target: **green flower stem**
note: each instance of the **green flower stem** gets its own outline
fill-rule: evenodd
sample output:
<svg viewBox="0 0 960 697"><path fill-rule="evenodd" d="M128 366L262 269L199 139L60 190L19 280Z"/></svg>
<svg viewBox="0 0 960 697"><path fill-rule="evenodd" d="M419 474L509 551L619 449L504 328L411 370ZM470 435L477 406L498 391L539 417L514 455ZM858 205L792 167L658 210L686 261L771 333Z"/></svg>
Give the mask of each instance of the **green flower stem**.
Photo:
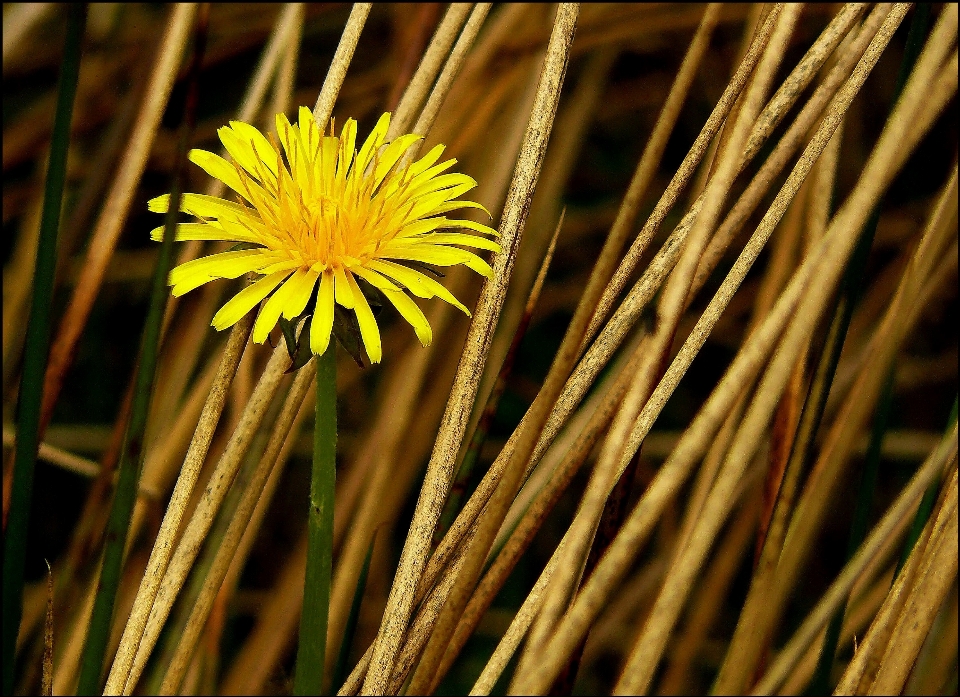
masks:
<svg viewBox="0 0 960 697"><path fill-rule="evenodd" d="M33 283L33 296L25 343L24 362L21 384L18 427L10 501L9 516L5 523L3 550L3 695L13 693L15 649L21 618L27 536L34 469L38 447L38 435L43 383L50 343L51 311L59 229L72 115L78 80L81 46L87 12L87 4L74 4L67 7L68 18L65 44L45 187Z"/></svg>
<svg viewBox="0 0 960 697"><path fill-rule="evenodd" d="M299 633L299 642L294 688L295 695L319 694L322 687L331 589L337 427L336 406L336 341L331 340L323 355L317 357L316 395L316 414L313 459L308 520L308 544L304 593Z"/></svg>

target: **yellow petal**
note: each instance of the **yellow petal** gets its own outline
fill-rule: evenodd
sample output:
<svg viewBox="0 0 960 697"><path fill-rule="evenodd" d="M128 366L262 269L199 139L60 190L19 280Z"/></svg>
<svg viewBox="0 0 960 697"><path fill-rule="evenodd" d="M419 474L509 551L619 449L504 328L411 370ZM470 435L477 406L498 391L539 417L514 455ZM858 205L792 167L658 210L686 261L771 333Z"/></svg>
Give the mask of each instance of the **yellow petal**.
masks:
<svg viewBox="0 0 960 697"><path fill-rule="evenodd" d="M356 301L351 285L348 283L346 275L342 267L338 266L333 269L335 282L335 298L337 303L348 309L354 309Z"/></svg>
<svg viewBox="0 0 960 697"><path fill-rule="evenodd" d="M175 241L199 240L210 241L239 241L256 242L257 240L252 234L242 238L236 236L235 232L225 230L219 223L181 223L176 226ZM165 227L160 226L150 231L150 238L155 241L162 241Z"/></svg>
<svg viewBox="0 0 960 697"><path fill-rule="evenodd" d="M257 159L265 165L267 169L275 178L278 174L277 165L277 153L274 147L264 135L255 127L246 123L238 121L231 121L230 125L239 139L251 146Z"/></svg>
<svg viewBox="0 0 960 697"><path fill-rule="evenodd" d="M346 274L353 290L356 303L355 310L364 346L371 363L379 363L382 357L382 350L379 330L374 316L368 304L352 274Z"/></svg>
<svg viewBox="0 0 960 697"><path fill-rule="evenodd" d="M372 159L374 154L383 143L389 126L390 118L390 113L388 112L382 115L366 140L361 147L354 165L354 170L359 176L363 176L368 165Z"/></svg>
<svg viewBox="0 0 960 697"><path fill-rule="evenodd" d="M464 312L468 316L472 316L467 307L460 303L450 291L437 281L429 276L418 271L387 260L370 260L367 265L370 269L375 270L387 277L399 282L417 296L424 298L438 297Z"/></svg>
<svg viewBox="0 0 960 697"><path fill-rule="evenodd" d="M377 163L374 174L374 185L379 186L385 177L397 163L404 154L411 146L423 137L415 134L407 134L399 137L392 141L382 152L377 159Z"/></svg>
<svg viewBox="0 0 960 697"><path fill-rule="evenodd" d="M310 345L312 353L316 355L321 355L326 351L330 341L334 314L333 274L329 270L324 272L320 278L320 282L314 314L312 319L310 337Z"/></svg>
<svg viewBox="0 0 960 697"><path fill-rule="evenodd" d="M462 264L488 278L492 277L492 270L488 264L479 257L465 250L451 247L419 245L402 245L396 242L392 242L381 249L381 258L417 261L438 266L449 266Z"/></svg>
<svg viewBox="0 0 960 697"><path fill-rule="evenodd" d="M222 199L201 194L185 193L181 196L179 211L204 218L217 218L225 216L236 218L241 217L248 217L255 212L239 204ZM171 195L165 194L151 199L148 203L148 210L157 213L167 213Z"/></svg>
<svg viewBox="0 0 960 697"><path fill-rule="evenodd" d="M431 233L417 238L416 242L420 244L450 244L470 247L492 251L496 253L500 251L500 246L495 242L479 236L460 233Z"/></svg>
<svg viewBox="0 0 960 697"><path fill-rule="evenodd" d="M260 279L253 284L243 289L220 309L213 318L212 325L219 331L231 326L250 311L254 307L288 276L290 272L278 272Z"/></svg>
<svg viewBox="0 0 960 697"><path fill-rule="evenodd" d="M178 266L171 270L169 277L169 285L176 285L192 274L199 273L213 277L234 278L253 269L258 268L270 263L272 259L264 255L262 250L254 249L223 252L192 260Z"/></svg>
<svg viewBox="0 0 960 697"><path fill-rule="evenodd" d="M407 170L407 177L409 181L428 169L437 162L445 149L445 145L439 144L434 147L425 155L411 165Z"/></svg>
<svg viewBox="0 0 960 697"><path fill-rule="evenodd" d="M299 269L287 283L291 288L283 313L285 319L292 319L298 316L305 308L313 292L314 287L319 277L319 273L312 269Z"/></svg>
<svg viewBox="0 0 960 697"><path fill-rule="evenodd" d="M291 289L291 282L289 278L272 294L262 306L253 328L252 336L254 343L262 344L276 325L289 297Z"/></svg>
<svg viewBox="0 0 960 697"><path fill-rule="evenodd" d="M413 300L391 282L376 272L366 269L362 274L359 268L354 270L362 277L380 290L397 309L404 318L414 329L423 346L429 345L432 341L432 330L424 314Z"/></svg>

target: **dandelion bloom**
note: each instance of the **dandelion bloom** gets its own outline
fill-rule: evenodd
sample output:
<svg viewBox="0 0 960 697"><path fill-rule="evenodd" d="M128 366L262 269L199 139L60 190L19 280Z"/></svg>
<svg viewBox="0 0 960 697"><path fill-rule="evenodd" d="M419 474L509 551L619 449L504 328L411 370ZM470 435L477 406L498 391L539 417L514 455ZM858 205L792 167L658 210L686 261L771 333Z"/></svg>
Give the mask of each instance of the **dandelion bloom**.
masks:
<svg viewBox="0 0 960 697"><path fill-rule="evenodd" d="M495 229L469 220L447 219L443 214L461 208L485 209L478 203L456 199L477 185L465 174L444 172L456 163L455 158L436 164L445 148L440 144L407 166L404 155L422 137L408 133L386 142L390 114L385 112L359 150L355 151L357 124L348 119L339 136L323 136L308 108L300 107L298 125L292 125L282 113L275 120L286 163L278 146L250 124L234 121L217 132L233 163L205 150L192 149L189 159L237 193L240 203L194 193L183 194L179 210L197 217L200 222L178 224L176 240L216 240L242 243L240 248L189 261L173 269L168 280L176 297L217 278L235 278L252 271L261 277L231 298L214 316L212 324L218 331L231 326L265 299L253 327L253 341L262 344L282 316L289 320L302 315L315 294L309 346L314 354L321 355L330 343L335 303L355 312L365 350L373 363L381 361L381 342L377 323L357 278L380 290L414 329L423 346L432 342L432 332L426 317L407 293L423 298L438 297L471 314L442 284L413 267L424 264L439 266L464 265L489 278L493 274L488 263L463 247L500 251L495 241L474 233L497 236ZM169 194L149 201L151 212L167 213ZM162 240L162 226L151 231L153 240Z"/></svg>

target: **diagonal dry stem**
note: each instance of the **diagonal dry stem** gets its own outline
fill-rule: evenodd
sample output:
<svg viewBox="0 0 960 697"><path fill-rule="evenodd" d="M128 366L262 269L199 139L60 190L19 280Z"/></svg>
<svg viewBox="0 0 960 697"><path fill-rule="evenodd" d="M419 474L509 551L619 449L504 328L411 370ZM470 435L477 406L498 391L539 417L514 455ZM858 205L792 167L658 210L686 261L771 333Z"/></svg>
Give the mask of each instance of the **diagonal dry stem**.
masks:
<svg viewBox="0 0 960 697"><path fill-rule="evenodd" d="M805 650L845 600L857 579L872 559L886 543L898 524L913 514L925 490L940 477L946 465L957 456L957 430L955 426L951 434L946 436L914 476L891 507L861 546L857 553L847 564L760 681L752 694L769 694L778 689L790 670L801 658ZM898 677L901 689L906 676L903 667L910 669L915 653L911 656L904 652L900 660L883 661L880 676L886 678L884 671L890 671L895 690ZM949 487L953 502L943 510L952 521L953 543L952 550L956 552L956 469ZM948 556L952 556L954 575L956 571L956 554L943 555L941 550L934 550L940 553L943 562L948 562ZM947 581L946 587L953 581L948 571L938 579ZM891 694L875 683L873 688L877 694ZM936 612L940 602L935 602L925 606ZM935 552L927 557L928 564L938 556ZM914 641L913 646L919 650L920 643ZM904 615L911 609L909 604L904 609ZM924 631L917 623L914 628ZM891 642L888 654L895 645ZM901 652L907 646L898 646Z"/></svg>
<svg viewBox="0 0 960 697"><path fill-rule="evenodd" d="M365 693L381 692L385 689L410 618L413 598L420 579L434 529L451 482L452 472L493 334L493 330L500 312L526 216L538 176L556 107L572 27L567 27L567 42L562 47L551 45L541 81L500 225L501 252L495 258L493 279L485 284L470 329L456 379L427 470L426 477L403 550L363 687Z"/></svg>
<svg viewBox="0 0 960 697"><path fill-rule="evenodd" d="M178 594L183 585L218 510L264 416L266 410L290 361L286 347L281 345L274 352L257 385L219 462L176 548L156 593L155 599L144 628L141 640L137 646L134 660L125 684L124 694L131 694L143 670Z"/></svg>

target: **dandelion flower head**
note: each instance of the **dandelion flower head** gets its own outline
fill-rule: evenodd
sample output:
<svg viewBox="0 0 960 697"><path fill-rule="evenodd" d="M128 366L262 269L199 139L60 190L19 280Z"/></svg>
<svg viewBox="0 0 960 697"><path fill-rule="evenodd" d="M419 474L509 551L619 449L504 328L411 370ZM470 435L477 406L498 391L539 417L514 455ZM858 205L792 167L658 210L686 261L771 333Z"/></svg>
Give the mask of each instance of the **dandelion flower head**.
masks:
<svg viewBox="0 0 960 697"><path fill-rule="evenodd" d="M456 199L477 185L466 174L447 172L456 162L455 158L438 163L444 148L441 144L408 165L405 155L421 138L411 133L386 141L391 114L385 112L357 152L357 121L348 119L338 136L322 134L308 108L302 106L295 126L282 113L275 117L279 146L250 124L234 121L217 131L232 163L211 152L193 149L189 159L238 194L238 202L192 193L181 196L180 210L196 217L199 222L179 223L175 239L233 241L240 247L184 263L170 271L169 283L176 297L217 278L234 279L252 271L260 277L231 298L214 316L212 324L218 331L231 326L264 300L253 328L253 341L262 344L282 316L289 320L313 311L309 340L312 353L322 355L331 340L335 303L355 313L363 345L372 363L381 361L381 341L377 323L358 278L380 291L414 329L423 346L432 342L432 332L426 317L409 295L425 298L437 297L471 314L442 284L422 271L423 265L444 266L463 265L489 278L492 274L489 264L466 248L499 251L495 229L473 221L446 218L444 214L464 207L485 210L479 203ZM152 212L167 213L170 196L165 194L148 202ZM153 240L162 240L162 226L151 231Z"/></svg>

